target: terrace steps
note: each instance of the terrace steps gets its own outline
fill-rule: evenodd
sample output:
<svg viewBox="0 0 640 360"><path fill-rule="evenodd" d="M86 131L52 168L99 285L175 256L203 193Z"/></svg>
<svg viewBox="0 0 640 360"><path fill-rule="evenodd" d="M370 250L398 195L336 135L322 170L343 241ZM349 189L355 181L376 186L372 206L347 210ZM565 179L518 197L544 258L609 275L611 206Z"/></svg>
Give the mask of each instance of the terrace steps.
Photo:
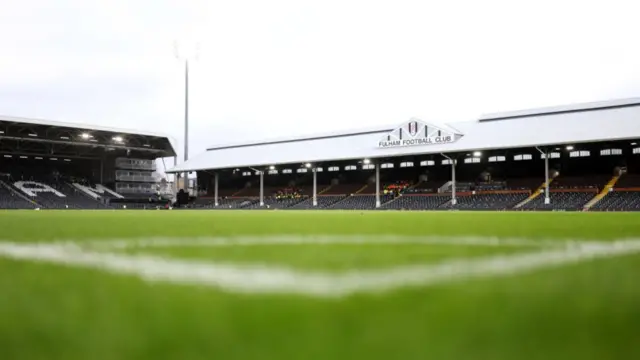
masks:
<svg viewBox="0 0 640 360"><path fill-rule="evenodd" d="M618 181L620 177L621 176L617 175L612 177L609 181L596 196L587 203L584 207L585 210L588 210L600 201L606 196L608 195L611 190L615 185Z"/></svg>
<svg viewBox="0 0 640 360"><path fill-rule="evenodd" d="M420 181L414 183L407 188L408 189L412 189L416 188L421 184L424 182L422 180L418 180Z"/></svg>
<svg viewBox="0 0 640 360"><path fill-rule="evenodd" d="M370 185L366 184L363 186L358 190L353 194L359 194L367 188Z"/></svg>
<svg viewBox="0 0 640 360"><path fill-rule="evenodd" d="M534 192L532 192L530 196L515 206L516 209L521 207L528 203L539 196L547 186L547 182L543 182ZM553 180L553 178L549 178L548 183L550 185Z"/></svg>
<svg viewBox="0 0 640 360"><path fill-rule="evenodd" d="M401 195L397 196L395 196L395 197L386 202L382 202L380 205L380 208L384 207L384 206L392 203L401 197L403 196Z"/></svg>

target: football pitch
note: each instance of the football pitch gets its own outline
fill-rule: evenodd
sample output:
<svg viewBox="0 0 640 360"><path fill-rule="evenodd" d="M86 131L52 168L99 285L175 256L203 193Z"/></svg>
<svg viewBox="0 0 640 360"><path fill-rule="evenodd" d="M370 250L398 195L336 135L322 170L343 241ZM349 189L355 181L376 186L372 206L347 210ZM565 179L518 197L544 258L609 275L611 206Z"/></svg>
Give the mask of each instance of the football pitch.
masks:
<svg viewBox="0 0 640 360"><path fill-rule="evenodd" d="M640 359L640 214L630 213L267 211L0 211L0 359L183 359L251 360L256 359L487 359Z"/></svg>

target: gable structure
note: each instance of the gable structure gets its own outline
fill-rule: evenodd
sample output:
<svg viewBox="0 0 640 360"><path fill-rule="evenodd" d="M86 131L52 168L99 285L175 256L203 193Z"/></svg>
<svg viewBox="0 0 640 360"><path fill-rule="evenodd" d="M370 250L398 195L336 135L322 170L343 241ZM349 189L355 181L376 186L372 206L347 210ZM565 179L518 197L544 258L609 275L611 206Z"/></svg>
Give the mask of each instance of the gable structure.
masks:
<svg viewBox="0 0 640 360"><path fill-rule="evenodd" d="M390 132L379 141L378 147L382 148L401 147L452 143L458 140L463 135L452 129L446 129L445 127L433 125L416 118L412 118L395 129Z"/></svg>
<svg viewBox="0 0 640 360"><path fill-rule="evenodd" d="M414 118L404 121L400 125L334 134L276 140L215 147L168 171L176 172L270 166L275 165L314 163L314 162L369 159L428 154L452 154L473 151L559 145L620 140L640 141L640 98L633 102L628 100L624 105L608 106L602 102L598 103L598 107L582 104L574 106L573 110L568 106L561 112L549 112L534 111L514 117L495 118L490 121L477 120L444 124L438 124Z"/></svg>

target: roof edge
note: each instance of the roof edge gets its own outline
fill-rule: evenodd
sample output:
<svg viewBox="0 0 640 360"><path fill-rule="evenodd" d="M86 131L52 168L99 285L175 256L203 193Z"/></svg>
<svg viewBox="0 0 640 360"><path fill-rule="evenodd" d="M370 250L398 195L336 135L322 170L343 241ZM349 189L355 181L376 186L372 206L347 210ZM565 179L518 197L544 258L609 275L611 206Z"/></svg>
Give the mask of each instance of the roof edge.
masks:
<svg viewBox="0 0 640 360"><path fill-rule="evenodd" d="M578 112L585 112L619 108L640 106L640 96L633 98L627 98L593 102L579 103L565 105L553 106L520 110L483 114L479 119L480 122L494 121L539 116L553 115Z"/></svg>
<svg viewBox="0 0 640 360"><path fill-rule="evenodd" d="M211 146L206 149L208 151L255 146L269 145L276 144L324 139L345 137L387 132L394 129L387 126L381 127L347 131L338 131L313 135L306 135L291 137L274 138L266 140L250 142L224 144Z"/></svg>
<svg viewBox="0 0 640 360"><path fill-rule="evenodd" d="M444 154L462 153L472 151L481 151L504 150L539 147L558 146L569 144L575 145L586 144L591 144L601 142L603 140L588 140L576 142L571 141L564 143L548 143L530 144L519 146L510 146L497 148L489 145L484 147L475 148L462 148L452 152L444 152ZM280 163L278 162L265 164L255 163L235 166L219 167L193 167L191 168L182 166L190 161L177 165L166 171L166 173L175 173L199 171L215 171L232 169L238 167L243 168L260 167L274 165L285 165L298 164L298 162L286 162ZM390 155L371 156L367 158L372 159L380 159L392 157L414 156L421 155L434 155L441 154L441 152L431 152L417 151L414 153L389 156ZM341 157L321 160L315 160L315 162L343 161L358 160L360 157L346 156ZM611 139L607 139L607 141L616 141L633 140L637 137L629 136L631 137L619 137Z"/></svg>
<svg viewBox="0 0 640 360"><path fill-rule="evenodd" d="M75 129L79 129L91 131L101 131L114 133L154 137L167 139L170 145L173 156L177 156L177 150L176 152L178 142L176 138L168 134L157 132L110 127L104 126L87 124L66 122L54 120L50 120L0 115L0 122L12 122L26 124L63 127Z"/></svg>
<svg viewBox="0 0 640 360"><path fill-rule="evenodd" d="M64 127L89 130L110 132L126 134L149 136L165 138L175 140L168 134L143 130L138 130L123 128L118 128L96 125L50 120L35 118L30 118L10 116L0 115L0 121L14 122L19 123L38 125L46 125Z"/></svg>
<svg viewBox="0 0 640 360"><path fill-rule="evenodd" d="M211 151L245 147L269 145L296 142L327 139L353 136L368 135L378 133L382 133L391 132L399 126L379 126L375 127L330 132L317 134L311 134L296 136L269 139L258 141L232 143L216 145L208 147L205 151ZM405 124L410 121L415 121L441 128L443 130L460 134L460 131L451 125L456 123L443 123L426 121L416 117L412 117L401 124Z"/></svg>

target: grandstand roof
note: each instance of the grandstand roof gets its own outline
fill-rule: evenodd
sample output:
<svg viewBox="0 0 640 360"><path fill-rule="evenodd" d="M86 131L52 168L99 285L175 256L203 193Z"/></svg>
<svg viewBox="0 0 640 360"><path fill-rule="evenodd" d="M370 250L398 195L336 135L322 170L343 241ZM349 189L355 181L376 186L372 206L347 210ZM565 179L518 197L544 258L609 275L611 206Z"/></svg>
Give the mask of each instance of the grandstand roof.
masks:
<svg viewBox="0 0 640 360"><path fill-rule="evenodd" d="M626 99L530 110L499 114L487 115L472 121L439 124L414 118L392 126L313 136L281 139L251 143L217 146L168 171L175 172L265 166L272 165L370 158L370 159L423 154L452 153L486 150L587 143L604 141L640 139L640 99Z"/></svg>
<svg viewBox="0 0 640 360"><path fill-rule="evenodd" d="M170 157L176 155L174 147L175 140L165 134L153 132L123 129L101 126L7 116L0 116L0 152L15 152L17 148L21 153L35 154L43 152L72 156L95 157L106 151L116 151L121 150L147 158Z"/></svg>

